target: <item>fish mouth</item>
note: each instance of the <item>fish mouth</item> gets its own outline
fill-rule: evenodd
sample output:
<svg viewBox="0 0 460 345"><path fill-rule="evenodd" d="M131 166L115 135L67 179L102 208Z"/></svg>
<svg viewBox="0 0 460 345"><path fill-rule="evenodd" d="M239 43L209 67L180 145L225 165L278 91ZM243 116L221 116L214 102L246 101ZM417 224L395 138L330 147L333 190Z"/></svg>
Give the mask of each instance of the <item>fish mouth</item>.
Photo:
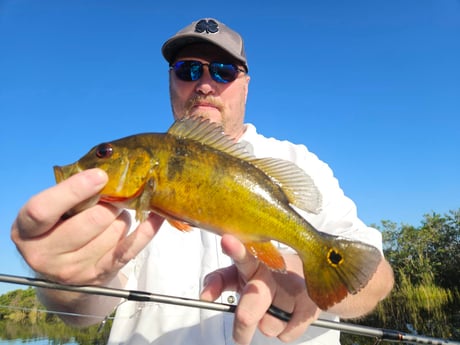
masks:
<svg viewBox="0 0 460 345"><path fill-rule="evenodd" d="M61 166L54 166L53 168L56 182L59 183L65 179L63 170Z"/></svg>
<svg viewBox="0 0 460 345"><path fill-rule="evenodd" d="M53 166L54 173L56 182L59 183L80 171L76 165L77 164L68 164L70 165L60 166Z"/></svg>
<svg viewBox="0 0 460 345"><path fill-rule="evenodd" d="M63 166L53 166L54 173L56 182L59 183L63 181L76 173L80 172L79 171L78 167L74 164ZM83 201L76 205L65 213L62 217L66 218L70 217L88 208L93 206L98 203L100 199L100 194L91 197Z"/></svg>

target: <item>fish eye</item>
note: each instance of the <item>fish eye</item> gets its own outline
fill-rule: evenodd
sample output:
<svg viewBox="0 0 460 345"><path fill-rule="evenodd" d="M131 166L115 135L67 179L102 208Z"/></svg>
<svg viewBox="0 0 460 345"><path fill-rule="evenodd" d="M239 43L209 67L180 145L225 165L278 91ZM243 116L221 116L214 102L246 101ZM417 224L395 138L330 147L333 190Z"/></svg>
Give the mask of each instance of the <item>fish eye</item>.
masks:
<svg viewBox="0 0 460 345"><path fill-rule="evenodd" d="M112 155L113 151L113 148L111 144L109 143L102 143L104 144L100 144L96 149L96 156L99 158L108 158Z"/></svg>

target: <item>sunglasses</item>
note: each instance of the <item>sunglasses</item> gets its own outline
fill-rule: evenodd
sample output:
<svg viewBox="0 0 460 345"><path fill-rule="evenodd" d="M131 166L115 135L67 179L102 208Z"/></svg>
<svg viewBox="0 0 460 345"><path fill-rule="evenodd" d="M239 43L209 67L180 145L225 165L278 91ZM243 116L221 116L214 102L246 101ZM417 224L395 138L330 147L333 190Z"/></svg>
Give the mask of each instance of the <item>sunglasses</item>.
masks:
<svg viewBox="0 0 460 345"><path fill-rule="evenodd" d="M219 83L228 83L235 80L240 72L247 73L244 69L239 68L235 64L215 62L205 63L193 60L181 60L183 61L178 61L170 65L170 69L174 70L176 76L183 81L197 81L203 76L203 66L207 66L211 77L215 81Z"/></svg>

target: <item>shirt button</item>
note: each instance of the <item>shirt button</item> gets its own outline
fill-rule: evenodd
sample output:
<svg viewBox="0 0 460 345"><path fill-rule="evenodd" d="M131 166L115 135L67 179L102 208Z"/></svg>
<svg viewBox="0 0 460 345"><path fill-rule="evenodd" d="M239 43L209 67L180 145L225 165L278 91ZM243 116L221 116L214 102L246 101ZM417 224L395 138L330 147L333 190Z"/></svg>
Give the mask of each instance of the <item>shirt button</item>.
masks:
<svg viewBox="0 0 460 345"><path fill-rule="evenodd" d="M235 301L235 297L232 295L231 295L227 297L227 301L228 303L233 304Z"/></svg>

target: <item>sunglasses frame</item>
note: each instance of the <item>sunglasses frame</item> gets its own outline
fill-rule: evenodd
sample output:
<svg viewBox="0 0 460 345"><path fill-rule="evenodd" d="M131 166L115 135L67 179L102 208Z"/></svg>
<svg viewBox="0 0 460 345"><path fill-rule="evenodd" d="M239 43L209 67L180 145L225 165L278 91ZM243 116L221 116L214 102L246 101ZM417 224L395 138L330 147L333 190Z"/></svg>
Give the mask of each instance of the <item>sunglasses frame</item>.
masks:
<svg viewBox="0 0 460 345"><path fill-rule="evenodd" d="M170 70L174 71L177 78L183 81L193 82L198 80L202 77L204 70L203 66L207 66L211 77L213 80L219 83L226 84L232 82L237 79L239 73L241 72L246 73L246 70L239 68L236 64L232 63L225 63L214 61L208 63L204 63L200 61L196 60L180 60L170 64ZM231 78L223 78L220 72L219 74L219 69L223 70L228 73L230 66L233 70L233 75L231 75ZM187 66L186 74L181 74L180 68L183 66ZM193 77L192 72L193 63L198 69L194 72L198 75Z"/></svg>

